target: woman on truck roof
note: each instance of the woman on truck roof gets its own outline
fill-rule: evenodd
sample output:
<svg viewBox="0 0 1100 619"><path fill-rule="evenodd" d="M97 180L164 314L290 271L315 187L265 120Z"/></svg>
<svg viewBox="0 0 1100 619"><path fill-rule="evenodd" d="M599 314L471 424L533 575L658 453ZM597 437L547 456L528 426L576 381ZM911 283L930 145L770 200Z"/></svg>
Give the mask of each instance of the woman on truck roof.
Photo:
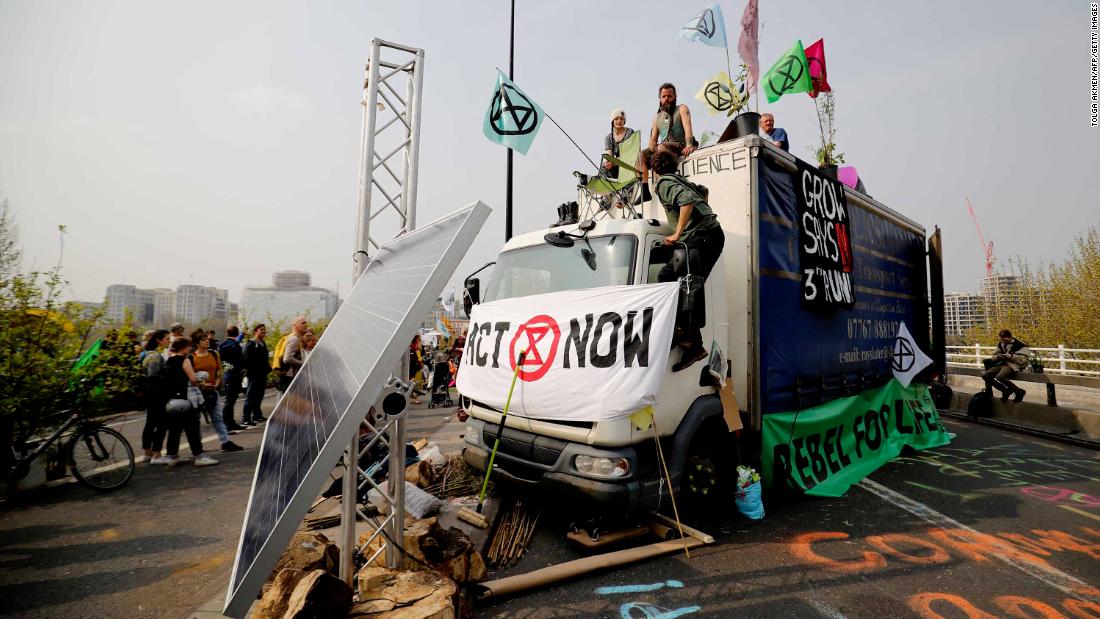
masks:
<svg viewBox="0 0 1100 619"><path fill-rule="evenodd" d="M689 181L678 173L678 164L676 155L668 149L659 147L646 153L650 168L658 177L655 187L656 194L665 210L669 224L675 231L664 239L665 246L686 245L691 274L701 276L705 282L722 251L724 244L724 234L716 217L706 200L707 194L706 188ZM671 368L678 372L707 357L699 327L694 323L686 326L678 324L675 341L683 350L681 360ZM679 279L671 259L659 272L658 278L659 282L671 282Z"/></svg>

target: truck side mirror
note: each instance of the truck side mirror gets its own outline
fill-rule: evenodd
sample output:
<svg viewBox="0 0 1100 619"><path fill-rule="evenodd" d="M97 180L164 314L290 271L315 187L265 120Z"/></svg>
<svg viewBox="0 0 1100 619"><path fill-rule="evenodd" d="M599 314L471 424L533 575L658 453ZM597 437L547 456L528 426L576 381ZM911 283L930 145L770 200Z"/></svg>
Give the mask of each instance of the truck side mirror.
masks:
<svg viewBox="0 0 1100 619"><path fill-rule="evenodd" d="M463 296L463 306L465 312L468 318L472 311L472 306L480 302L480 279L471 277L465 281L465 293Z"/></svg>

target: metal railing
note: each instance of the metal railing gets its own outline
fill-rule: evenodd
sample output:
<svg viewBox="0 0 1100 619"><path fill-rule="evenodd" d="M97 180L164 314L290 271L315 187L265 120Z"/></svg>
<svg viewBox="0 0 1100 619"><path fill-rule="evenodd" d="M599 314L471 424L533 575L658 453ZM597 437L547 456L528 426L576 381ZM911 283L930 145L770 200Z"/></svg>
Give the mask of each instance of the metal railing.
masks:
<svg viewBox="0 0 1100 619"><path fill-rule="evenodd" d="M1037 354L1041 359L1046 373L1074 376L1085 376L1096 377L1100 376L1100 349L1080 349L1068 348L1061 344L1056 347L1029 347L1032 352ZM986 346L977 344L962 346L946 346L947 366L952 367L971 367L982 368L984 359L990 358L996 350L996 346Z"/></svg>

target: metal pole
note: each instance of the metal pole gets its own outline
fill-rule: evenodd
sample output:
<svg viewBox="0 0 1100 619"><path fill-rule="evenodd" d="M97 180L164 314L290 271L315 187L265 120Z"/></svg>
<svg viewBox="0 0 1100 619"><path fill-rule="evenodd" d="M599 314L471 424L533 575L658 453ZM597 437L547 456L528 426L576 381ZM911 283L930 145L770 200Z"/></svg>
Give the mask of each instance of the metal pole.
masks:
<svg viewBox="0 0 1100 619"><path fill-rule="evenodd" d="M353 286L366 265L366 253L369 249L369 233L372 195L373 191L369 181L373 166L378 97L377 96L377 87L379 76L380 45L376 38L371 43L370 57L367 65L366 103L366 124L364 135L360 194L356 246L356 259Z"/></svg>
<svg viewBox="0 0 1100 619"><path fill-rule="evenodd" d="M507 156L506 207L506 241L511 239L513 235L513 150L508 147ZM509 51L509 80L514 81L514 36L515 0L511 0L510 36Z"/></svg>
<svg viewBox="0 0 1100 619"><path fill-rule="evenodd" d="M392 519L389 525L389 537L392 543L387 542L386 553L387 566L394 569L401 569L404 558L396 544L403 544L403 535L405 516L404 498L405 494L405 470L406 418L402 416L391 423L389 435L389 451L388 489L393 499L391 510Z"/></svg>
<svg viewBox="0 0 1100 619"><path fill-rule="evenodd" d="M407 197L405 217L406 230L410 231L416 228L416 205L418 178L419 144L421 121L421 109L422 97L424 50L417 50L412 74L409 80L409 96L407 100L407 107L410 124L408 155L409 165L406 172L406 176L402 191L402 195Z"/></svg>

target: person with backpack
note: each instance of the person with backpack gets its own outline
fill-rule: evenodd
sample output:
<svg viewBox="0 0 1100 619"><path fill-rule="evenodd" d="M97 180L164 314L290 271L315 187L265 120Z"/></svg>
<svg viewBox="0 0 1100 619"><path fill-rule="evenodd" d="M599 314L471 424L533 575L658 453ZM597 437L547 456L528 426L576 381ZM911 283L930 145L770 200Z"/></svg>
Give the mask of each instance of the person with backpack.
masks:
<svg viewBox="0 0 1100 619"><path fill-rule="evenodd" d="M221 363L218 353L210 349L211 338L206 331L199 329L192 334L192 341L194 349L191 359L193 370L200 379L205 375L205 380L200 380L200 388L203 399L203 409L210 418L210 422L221 442L221 452L240 452L243 448L230 440L228 431L223 419L221 406L219 406L217 390L222 382Z"/></svg>
<svg viewBox="0 0 1100 619"><path fill-rule="evenodd" d="M299 316L293 320L291 333L281 338L276 347L273 367L279 374L278 390L285 393L297 372L304 362L302 339L308 328L308 323L305 317Z"/></svg>
<svg viewBox="0 0 1100 619"><path fill-rule="evenodd" d="M139 362L143 370L142 384L139 390L143 395L146 408L146 418L141 438L143 451L147 462L160 459L164 436L164 406L166 402L162 398L162 392L160 383L164 360L158 349L167 347L171 336L167 330L161 329L152 332L147 339L143 349L139 356Z"/></svg>
<svg viewBox="0 0 1100 619"><path fill-rule="evenodd" d="M261 405L265 394L268 375L271 371L270 356L265 342L266 332L266 327L262 322L252 328L253 337L245 343L242 351L243 365L249 383L246 391L244 405L242 411L242 425L253 426L266 421L261 412Z"/></svg>
<svg viewBox="0 0 1100 619"><path fill-rule="evenodd" d="M655 187L656 194L665 211L668 223L675 231L664 239L664 245L671 247L681 245L686 246L690 275L701 277L704 284L722 252L724 245L724 234L716 216L706 200L708 192L706 188L691 182L678 173L677 153L662 145L643 154L649 159L649 167L658 177ZM674 340L683 350L680 361L672 366L673 372L678 372L707 357L708 353L703 344L700 328L693 324L678 327ZM672 258L660 271L658 277L659 282L673 282L679 280Z"/></svg>
<svg viewBox="0 0 1100 619"><path fill-rule="evenodd" d="M204 453L199 421L199 412L188 399L188 385L199 386L200 382L192 367L190 356L193 346L190 338L173 339L169 347L170 355L166 361L162 373L162 396L167 403L165 413L168 429L165 455L160 458L159 464L176 465L186 462L178 456L179 443L182 434L186 434L187 439L196 467L212 466L220 463Z"/></svg>

